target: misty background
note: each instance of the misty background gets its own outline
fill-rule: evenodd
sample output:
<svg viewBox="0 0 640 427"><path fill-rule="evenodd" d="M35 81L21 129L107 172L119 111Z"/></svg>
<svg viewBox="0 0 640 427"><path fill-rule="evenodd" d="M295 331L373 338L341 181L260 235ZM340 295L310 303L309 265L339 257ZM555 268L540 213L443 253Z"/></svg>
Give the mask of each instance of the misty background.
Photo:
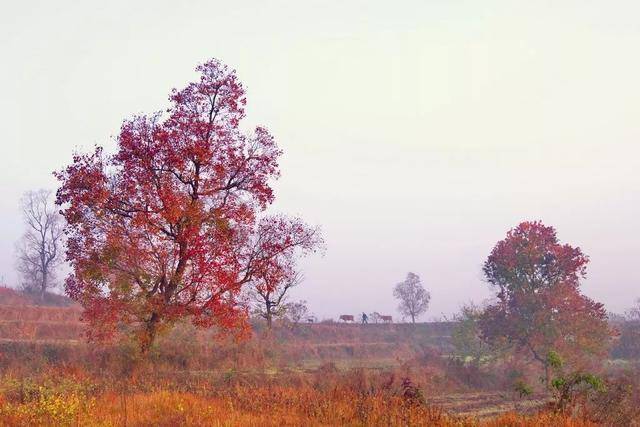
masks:
<svg viewBox="0 0 640 427"><path fill-rule="evenodd" d="M26 190L58 187L51 173L69 163L74 150L87 151L96 143L111 151L122 120L135 113L148 113L165 108L169 91L195 78L194 66L214 56L236 70L248 93L246 127L263 124L273 133L284 152L281 162L282 178L277 182L275 210L297 215L322 227L327 246L325 257L313 256L302 263L306 280L292 295L308 301L310 309L321 318L375 311L398 316L391 288L411 271L419 274L433 298L426 319L456 312L461 303L488 298L491 293L481 276L481 266L494 244L522 220L540 220L557 228L560 240L580 247L592 258L583 291L617 313L626 310L640 294L640 277L635 267L640 254L640 147L640 54L640 4L633 1L413 1L391 3L387 1L223 1L12 2L4 5L0 20L0 160L0 275L8 285L16 285L14 245L24 230L18 199Z"/></svg>

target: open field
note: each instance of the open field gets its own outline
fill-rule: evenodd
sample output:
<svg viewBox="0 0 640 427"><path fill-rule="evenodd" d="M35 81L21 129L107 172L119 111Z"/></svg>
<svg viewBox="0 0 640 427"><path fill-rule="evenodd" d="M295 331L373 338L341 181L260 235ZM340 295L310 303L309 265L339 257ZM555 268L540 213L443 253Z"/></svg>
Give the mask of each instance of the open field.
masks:
<svg viewBox="0 0 640 427"><path fill-rule="evenodd" d="M450 352L452 323L390 324L277 324L270 333L258 322L251 338L238 341L230 337L221 341L188 325L180 325L159 341L146 362L140 362L131 347L119 345L98 346L87 344L83 337L84 326L77 307L41 307L30 305L0 305L0 365L2 372L2 425L64 424L73 425L468 425L592 425L586 420L550 414L535 415L550 402L545 393L522 397L504 385L500 377L478 380L479 373L451 363L446 355Z"/></svg>

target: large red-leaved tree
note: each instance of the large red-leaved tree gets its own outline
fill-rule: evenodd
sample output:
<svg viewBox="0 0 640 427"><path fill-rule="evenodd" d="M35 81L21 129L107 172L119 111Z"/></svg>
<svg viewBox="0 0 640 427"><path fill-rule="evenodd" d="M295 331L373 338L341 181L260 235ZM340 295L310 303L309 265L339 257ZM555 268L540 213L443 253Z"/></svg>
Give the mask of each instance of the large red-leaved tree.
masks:
<svg viewBox="0 0 640 427"><path fill-rule="evenodd" d="M119 325L130 325L137 331L143 348L147 350L159 331L179 319L189 318L200 327L218 325L224 330L244 324L245 312L238 298L242 287L259 278L271 278L273 282L291 275L298 254L315 250L321 243L319 232L299 219L282 216L267 216L264 212L275 198L270 182L279 176L278 159L281 152L270 133L259 126L250 135L240 131L239 125L244 116L245 92L234 71L214 59L197 67L200 79L170 94L170 107L164 112L139 116L124 121L117 139L117 150L109 155L98 146L92 154L75 154L72 164L55 174L61 183L56 199L68 224L67 257L74 271L66 280L67 295L84 305L84 317L90 324L90 338L111 337Z"/></svg>
<svg viewBox="0 0 640 427"><path fill-rule="evenodd" d="M556 352L565 358L576 362L589 356L602 356L607 348L612 332L608 325L606 312L603 305L592 300L580 292L580 280L586 277L586 267L589 259L580 249L559 242L554 228L546 226L540 222L524 222L508 232L507 237L496 244L483 267L485 278L496 291L497 302L487 307L480 323L484 339L510 344L518 351L527 353L544 368L546 384L549 385L550 352Z"/></svg>

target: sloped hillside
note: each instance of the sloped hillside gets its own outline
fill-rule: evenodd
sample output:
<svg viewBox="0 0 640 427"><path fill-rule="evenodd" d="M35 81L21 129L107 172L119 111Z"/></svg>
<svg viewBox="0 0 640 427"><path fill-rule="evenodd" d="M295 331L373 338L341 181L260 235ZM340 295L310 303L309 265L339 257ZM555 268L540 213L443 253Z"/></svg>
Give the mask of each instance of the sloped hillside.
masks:
<svg viewBox="0 0 640 427"><path fill-rule="evenodd" d="M9 288L0 288L0 340L12 340L16 341L33 340L76 340L81 337L83 326L79 319L81 310L64 296L48 293L41 300L39 296L26 294Z"/></svg>

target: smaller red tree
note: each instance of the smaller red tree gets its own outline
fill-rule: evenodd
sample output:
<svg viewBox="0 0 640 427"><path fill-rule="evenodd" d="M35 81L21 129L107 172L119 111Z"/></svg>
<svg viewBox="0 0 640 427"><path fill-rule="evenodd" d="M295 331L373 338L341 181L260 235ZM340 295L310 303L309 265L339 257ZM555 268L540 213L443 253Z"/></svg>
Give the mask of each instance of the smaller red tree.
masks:
<svg viewBox="0 0 640 427"><path fill-rule="evenodd" d="M256 310L258 314L266 320L268 329L271 329L274 317L286 315L287 301L290 289L301 283L302 275L297 271L294 253L299 252L304 253L322 246L322 240L317 229L309 228L299 220L292 221L284 217L269 217L262 221L257 228L255 242L253 259L257 270L252 275L250 292L257 303Z"/></svg>
<svg viewBox="0 0 640 427"><path fill-rule="evenodd" d="M558 351L564 358L577 362L587 356L602 356L606 351L612 332L608 325L606 312L602 304L595 302L580 293L580 280L586 277L586 266L589 260L580 249L559 242L554 228L545 226L540 222L524 222L508 232L507 237L496 244L483 267L485 278L496 291L497 302L488 306L480 321L483 338L491 342L501 341L510 344L517 350L531 355L544 368L546 385L549 385L550 369L548 354Z"/></svg>

